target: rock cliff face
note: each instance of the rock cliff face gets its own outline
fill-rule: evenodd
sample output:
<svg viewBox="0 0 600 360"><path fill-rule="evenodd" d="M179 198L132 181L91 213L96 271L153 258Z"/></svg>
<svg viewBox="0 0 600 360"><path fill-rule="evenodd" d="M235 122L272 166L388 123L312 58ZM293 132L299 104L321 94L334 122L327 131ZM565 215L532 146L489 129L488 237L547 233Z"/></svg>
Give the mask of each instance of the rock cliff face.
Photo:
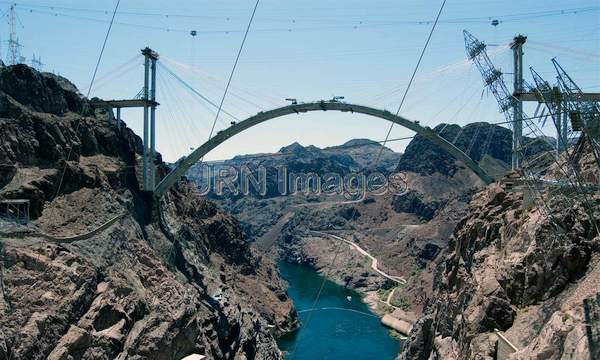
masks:
<svg viewBox="0 0 600 360"><path fill-rule="evenodd" d="M20 65L0 68L0 199L30 198L32 223L22 226L0 219L0 359L177 359L193 353L206 355L210 359L280 359L281 355L273 337L297 327L296 315L273 263L247 244L237 221L197 194L193 187L183 181L158 202L139 191L141 140L128 129L108 124L104 111L92 109L67 80ZM159 174L164 175L166 167L159 164Z"/></svg>
<svg viewBox="0 0 600 360"><path fill-rule="evenodd" d="M476 161L486 170L493 175L497 170L490 167L485 158L494 160L495 164L506 169L510 168L511 158L511 143L512 135L511 131L501 126L485 123L471 123L463 127L453 124L439 124L434 129L439 135L456 146ZM409 144L398 164L398 170L414 172L423 175L428 175L437 172L447 176L452 176L460 167L453 157L421 135L417 135ZM528 157L541 152L551 150L554 139L530 138L524 137L525 151L524 157Z"/></svg>
<svg viewBox="0 0 600 360"><path fill-rule="evenodd" d="M510 358L521 359L590 359L584 316L583 300L596 297L600 290L600 239L596 222L600 217L600 194L589 194L587 204L570 195L544 195L544 203L537 206L523 202L523 193L509 191L500 185L492 185L472 200L469 213L457 226L449 243L449 253L438 269L433 294L423 317L414 328L402 355L401 359L496 359L498 337L494 330L500 330L519 350Z"/></svg>
<svg viewBox="0 0 600 360"><path fill-rule="evenodd" d="M79 113L86 112L89 108L86 102L73 84L63 77L48 73L41 73L23 64L6 67L0 71L0 89L14 100L34 111L56 115L62 115L68 112Z"/></svg>

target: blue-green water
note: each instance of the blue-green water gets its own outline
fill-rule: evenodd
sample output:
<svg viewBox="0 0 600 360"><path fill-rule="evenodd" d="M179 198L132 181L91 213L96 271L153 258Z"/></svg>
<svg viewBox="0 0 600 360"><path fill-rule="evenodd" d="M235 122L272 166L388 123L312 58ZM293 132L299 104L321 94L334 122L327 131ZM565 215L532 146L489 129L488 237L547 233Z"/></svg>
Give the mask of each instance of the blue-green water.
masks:
<svg viewBox="0 0 600 360"><path fill-rule="evenodd" d="M401 346L398 340L390 336L388 330L380 324L380 319L372 313L366 304L362 302L358 293L338 285L327 279L315 310L309 322L310 311L324 277L307 267L281 262L279 266L282 277L288 281L289 285L288 292L298 311L303 326L295 333L279 339L278 343L281 350L287 352L286 360L348 359L376 359L380 360L395 359Z"/></svg>

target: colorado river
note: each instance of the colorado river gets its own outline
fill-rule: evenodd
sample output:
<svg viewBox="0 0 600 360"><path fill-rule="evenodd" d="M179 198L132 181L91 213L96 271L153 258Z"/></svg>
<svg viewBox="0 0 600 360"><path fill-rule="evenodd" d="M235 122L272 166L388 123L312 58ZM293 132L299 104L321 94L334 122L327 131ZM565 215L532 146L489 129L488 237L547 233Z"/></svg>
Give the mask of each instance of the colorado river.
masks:
<svg viewBox="0 0 600 360"><path fill-rule="evenodd" d="M307 322L312 306L322 282L323 277L313 270L307 267L280 262L279 266L282 277L290 284L288 292L298 311L303 326L295 333L282 338L278 342L282 351L288 352L286 359L296 360L337 359L378 359L382 360L395 359L400 349L400 342L391 336L386 328L381 325L379 317L372 313L366 304L362 302L360 295L356 292L338 285L331 281L326 280L321 296L311 319Z"/></svg>

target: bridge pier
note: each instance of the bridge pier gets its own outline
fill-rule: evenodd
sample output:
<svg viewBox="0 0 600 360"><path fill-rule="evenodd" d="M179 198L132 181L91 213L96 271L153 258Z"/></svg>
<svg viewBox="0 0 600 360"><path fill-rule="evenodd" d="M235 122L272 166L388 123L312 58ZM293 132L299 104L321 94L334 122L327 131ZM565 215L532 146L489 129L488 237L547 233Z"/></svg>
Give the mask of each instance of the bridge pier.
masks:
<svg viewBox="0 0 600 360"><path fill-rule="evenodd" d="M156 176L155 167L156 144L155 139L156 135L155 126L156 114L155 116L156 106L156 63L158 59L158 54L147 47L141 51L145 58L144 67L144 87L143 91L144 107L143 111L144 115L143 136L144 149L143 150L143 190L152 192L155 188L155 178Z"/></svg>
<svg viewBox="0 0 600 360"><path fill-rule="evenodd" d="M116 115L117 129L120 130L121 118L121 109L122 108L118 107L116 109Z"/></svg>
<svg viewBox="0 0 600 360"><path fill-rule="evenodd" d="M513 97L513 128L512 151L512 171L521 167L522 154L521 153L523 122L523 103L521 99ZM520 35L515 37L511 46L513 50L514 74L514 90L513 94L522 93L524 85L523 76L523 44L525 44L527 37Z"/></svg>
<svg viewBox="0 0 600 360"><path fill-rule="evenodd" d="M156 179L156 167L155 163L156 155L156 108L159 104L156 100L156 65L159 57L158 53L147 47L141 50L145 58L144 67L144 85L141 94L141 98L137 95L135 99L115 100L99 100L89 101L92 107L104 108L108 113L108 122L115 121L119 130L121 121L121 108L143 108L144 117L143 136L143 171L142 191L154 192ZM112 110L116 108L116 118Z"/></svg>

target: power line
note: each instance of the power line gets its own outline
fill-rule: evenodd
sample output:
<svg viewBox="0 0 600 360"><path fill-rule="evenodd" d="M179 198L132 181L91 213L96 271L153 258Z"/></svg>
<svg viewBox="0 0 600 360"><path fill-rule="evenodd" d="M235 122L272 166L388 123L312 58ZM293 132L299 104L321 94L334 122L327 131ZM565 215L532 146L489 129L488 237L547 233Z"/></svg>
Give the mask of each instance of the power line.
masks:
<svg viewBox="0 0 600 360"><path fill-rule="evenodd" d="M226 97L234 74L247 38L250 28L255 16L257 8L259 4L260 0L257 0L254 7L251 17L249 21L241 44L235 59L233 67L231 71L222 97L210 132L209 139L211 138L214 131L215 126L221 112L224 101Z"/></svg>
<svg viewBox="0 0 600 360"><path fill-rule="evenodd" d="M96 65L93 74L92 79L90 83L86 97L89 97L89 95L92 89L93 84L95 80L100 63L102 59L103 54L113 25L117 10L121 0L117 0L117 3L113 12L109 27L106 34Z"/></svg>
<svg viewBox="0 0 600 360"><path fill-rule="evenodd" d="M96 63L88 90L86 98L88 98L93 86L100 63L112 28L113 23L121 0L117 0L112 16L110 24L107 31L102 45L101 50ZM65 160L65 164L59 181L55 195L55 199L59 195L60 191L68 165L68 161L69 161L75 146L71 146ZM77 122L75 129L75 134L77 134L79 127L81 123L81 117Z"/></svg>
<svg viewBox="0 0 600 360"><path fill-rule="evenodd" d="M448 24L489 23L491 18L499 19L503 22L531 21L533 19L557 16L573 15L600 11L600 7L584 7L580 8L571 8L523 13L517 13L502 15L455 18L437 22ZM376 21L357 20L344 25L336 25L295 27L296 21L292 19L293 26L257 29L253 32L285 32L308 31L339 30L349 29L354 30L365 28L371 28L404 25L431 25L436 20L398 20ZM20 7L28 9L30 13L34 13L71 18L95 22L109 22L102 19L65 13L55 10L95 13L109 13L102 10L34 5L17 3ZM166 27L118 21L114 24L161 31L183 33L188 33L193 29ZM166 13L153 13L135 12L129 11L126 15L139 16L152 16L167 18L212 18L207 16ZM198 34L210 35L215 34L243 33L244 29L224 29L222 30L193 30ZM322 21L327 24L331 24L333 20ZM6 1L0 1L0 3L9 3Z"/></svg>
<svg viewBox="0 0 600 360"><path fill-rule="evenodd" d="M158 65L168 72L169 76L170 75L183 85L186 88L194 94L202 99L212 106L218 109L219 105L216 104L193 88L191 85L186 82L169 68L161 62ZM224 110L220 110L225 114L237 121L241 121L237 117Z"/></svg>
<svg viewBox="0 0 600 360"><path fill-rule="evenodd" d="M369 316L377 318L379 318L379 316L369 313L353 309L338 307L323 307L321 308L315 309L315 311L325 311L330 310L347 311L360 314L362 315ZM296 312L301 313L307 312L312 310L309 309L303 309L305 310L300 310Z"/></svg>
<svg viewBox="0 0 600 360"><path fill-rule="evenodd" d="M422 50L416 65L410 79L402 98L399 106L396 112L396 117L401 110L404 103L407 95L410 89L420 65L426 50L427 50L430 41L438 23L438 21L445 6L447 0L443 0L442 4L437 14L436 18ZM390 126L385 139L389 138L389 137L394 126L394 122ZM376 163L380 157L386 142L384 142L376 159Z"/></svg>
<svg viewBox="0 0 600 360"><path fill-rule="evenodd" d="M587 7L566 8L560 9L535 11L483 16L465 17L450 18L443 20L439 20L438 23L488 22L491 18L498 19L506 19L502 21L520 20L526 18L530 19L540 17L571 15L597 11L600 7L596 6L589 6ZM226 16L216 16L200 15L166 12L147 12L139 11L120 11L121 15L149 17L176 18L203 19L214 19L230 21L234 16L230 15ZM109 14L110 12L106 10L76 7L67 7L42 5L4 1L0 1L0 3L7 3L16 4L23 8L34 9L60 10L64 11L103 14ZM427 25L431 24L436 20L428 19L423 19L419 20L398 20L378 21L381 23L391 23L412 24ZM271 20L279 22L286 22L290 21L295 22L297 18L303 18L296 15L289 18L284 18L279 16L275 18L261 18L261 20ZM309 20L330 22L332 18L321 18L310 15Z"/></svg>
<svg viewBox="0 0 600 360"><path fill-rule="evenodd" d="M429 34L414 70L401 102L396 113L396 117L403 106L404 101L412 83L428 45L437 25L438 21L445 6L446 0L443 1L437 14L435 21ZM311 310L305 326L307 327L315 310L323 290L326 280L330 275L331 270L340 252L340 245L344 242L338 241L335 250L334 255L326 275L323 279L315 300L312 305ZM381 155L389 137L394 124L392 122L385 139L381 146L376 159L374 168L376 168L380 160ZM299 341L297 341L294 347L292 354L295 354ZM356 215L357 209L355 206L351 219Z"/></svg>

